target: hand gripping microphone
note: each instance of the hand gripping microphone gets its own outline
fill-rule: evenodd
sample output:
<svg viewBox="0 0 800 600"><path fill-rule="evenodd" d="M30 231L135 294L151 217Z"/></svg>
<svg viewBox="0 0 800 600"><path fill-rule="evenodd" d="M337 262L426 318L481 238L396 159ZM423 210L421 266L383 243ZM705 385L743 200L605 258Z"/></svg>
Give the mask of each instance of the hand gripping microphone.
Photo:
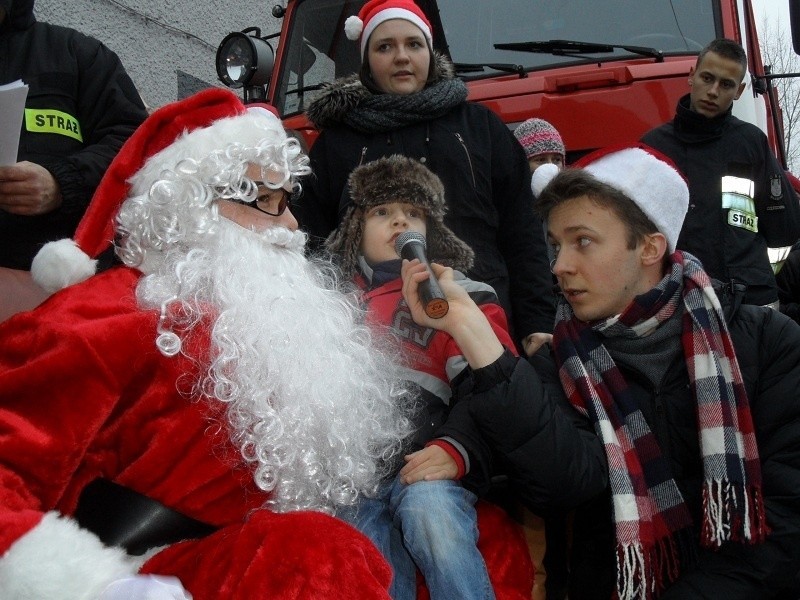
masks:
<svg viewBox="0 0 800 600"><path fill-rule="evenodd" d="M395 250L401 258L409 260L417 259L425 265L430 277L419 284L418 292L426 314L432 318L437 319L446 315L449 309L449 305L445 295L441 289L426 257L426 241L424 236L417 232L409 231L399 235L395 242Z"/></svg>

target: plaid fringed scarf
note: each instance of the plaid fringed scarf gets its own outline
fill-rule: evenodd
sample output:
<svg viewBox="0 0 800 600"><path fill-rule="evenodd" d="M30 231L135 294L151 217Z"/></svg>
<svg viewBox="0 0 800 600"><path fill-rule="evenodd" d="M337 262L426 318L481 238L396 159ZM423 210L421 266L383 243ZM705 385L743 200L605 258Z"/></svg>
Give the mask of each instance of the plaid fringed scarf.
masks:
<svg viewBox="0 0 800 600"><path fill-rule="evenodd" d="M617 592L620 600L653 598L678 575L690 543L691 518L661 450L625 380L602 343L602 336L623 334L643 337L682 309L682 342L692 392L696 398L700 445L704 467L702 545L714 548L729 540L753 543L763 541L767 533L762 496L760 463L747 396L721 306L708 277L695 257L678 251L672 255L671 271L652 291L638 296L622 315L589 324L576 320L567 301L560 301L553 338L561 382L571 403L591 420L605 447L609 468L617 544Z"/></svg>

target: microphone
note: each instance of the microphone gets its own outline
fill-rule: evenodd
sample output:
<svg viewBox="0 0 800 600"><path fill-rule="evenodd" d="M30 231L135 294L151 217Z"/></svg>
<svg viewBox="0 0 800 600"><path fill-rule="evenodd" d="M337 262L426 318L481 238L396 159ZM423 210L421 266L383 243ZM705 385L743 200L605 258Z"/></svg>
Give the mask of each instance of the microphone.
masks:
<svg viewBox="0 0 800 600"><path fill-rule="evenodd" d="M426 241L424 236L417 232L409 231L399 235L395 243L395 250L401 258L409 260L418 259L426 268L429 274L429 278L419 284L418 291L426 314L431 318L438 319L446 315L449 309L449 305L445 295L441 289L426 257Z"/></svg>

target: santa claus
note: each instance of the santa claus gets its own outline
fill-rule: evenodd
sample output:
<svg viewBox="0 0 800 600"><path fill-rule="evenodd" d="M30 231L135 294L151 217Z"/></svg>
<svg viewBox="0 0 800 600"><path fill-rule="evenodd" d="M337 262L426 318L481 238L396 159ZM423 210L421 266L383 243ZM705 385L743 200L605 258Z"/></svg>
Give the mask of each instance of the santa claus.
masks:
<svg viewBox="0 0 800 600"><path fill-rule="evenodd" d="M342 288L330 263L304 258L305 235L297 231L290 200L299 192L298 179L309 172L307 158L268 109L244 106L229 90L211 89L156 111L127 142L106 174L73 239L51 243L37 256L32 269L38 284L55 293L35 310L18 314L0 325L0 599L62 600L388 598L391 570L372 543L349 525L329 515L374 488L409 432L407 392L398 385L400 361L363 326L363 313ZM498 598L529 597L532 572L521 533L502 510L487 504L479 508L482 548ZM95 275L96 257L112 248L122 264Z"/></svg>
<svg viewBox="0 0 800 600"><path fill-rule="evenodd" d="M393 360L375 347L358 310L336 287L335 271L302 255L305 239L291 213L290 199L308 166L296 140L288 138L278 118L263 108L246 109L230 91L210 90L157 111L130 139L110 168L74 238L45 246L32 271L39 284L49 289L64 288L34 311L17 315L0 328L0 599L144 598L157 592L171 598L234 598L385 597L391 572L372 545L355 530L327 515L374 486L408 429ZM112 245L123 264L94 276L94 258Z"/></svg>

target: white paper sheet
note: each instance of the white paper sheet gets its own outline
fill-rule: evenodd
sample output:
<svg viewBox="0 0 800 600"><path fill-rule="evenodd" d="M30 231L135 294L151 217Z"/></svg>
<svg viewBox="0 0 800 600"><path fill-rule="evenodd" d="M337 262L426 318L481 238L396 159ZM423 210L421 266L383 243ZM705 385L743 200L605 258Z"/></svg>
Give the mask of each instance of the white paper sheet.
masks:
<svg viewBox="0 0 800 600"><path fill-rule="evenodd" d="M14 165L17 161L20 133L28 87L20 80L0 86L0 166Z"/></svg>

